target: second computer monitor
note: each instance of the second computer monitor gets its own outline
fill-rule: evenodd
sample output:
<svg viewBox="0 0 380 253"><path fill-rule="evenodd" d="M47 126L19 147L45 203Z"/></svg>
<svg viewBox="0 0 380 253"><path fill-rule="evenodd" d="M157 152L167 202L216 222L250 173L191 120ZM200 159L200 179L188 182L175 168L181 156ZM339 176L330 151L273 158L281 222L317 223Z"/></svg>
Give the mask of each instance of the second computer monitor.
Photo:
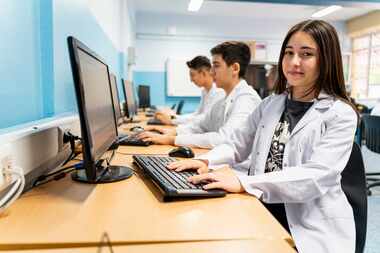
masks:
<svg viewBox="0 0 380 253"><path fill-rule="evenodd" d="M150 99L150 86L144 85L139 85L138 88L139 106L141 108L149 108L151 106Z"/></svg>
<svg viewBox="0 0 380 253"><path fill-rule="evenodd" d="M132 120L135 115L137 114L137 108L136 104L135 99L133 84L132 82L124 79L122 79L123 85L123 90L126 102L124 107L125 113L128 118Z"/></svg>
<svg viewBox="0 0 380 253"><path fill-rule="evenodd" d="M123 123L121 110L120 105L119 95L117 86L117 82L116 77L114 74L110 73L110 81L112 96L113 103L114 109L115 117L117 124L117 126L121 125Z"/></svg>

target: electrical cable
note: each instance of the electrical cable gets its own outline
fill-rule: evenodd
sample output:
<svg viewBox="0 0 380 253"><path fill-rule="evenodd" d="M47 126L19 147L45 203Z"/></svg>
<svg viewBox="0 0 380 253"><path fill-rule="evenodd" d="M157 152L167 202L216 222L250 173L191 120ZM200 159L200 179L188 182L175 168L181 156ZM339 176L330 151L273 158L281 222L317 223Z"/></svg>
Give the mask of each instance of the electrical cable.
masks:
<svg viewBox="0 0 380 253"><path fill-rule="evenodd" d="M23 191L25 184L25 178L23 173L23 169L19 167L14 167L14 169L12 170L7 170L4 172L8 175L14 175L16 178L15 182L13 186L0 201L0 213L2 212L8 207L20 196Z"/></svg>
<svg viewBox="0 0 380 253"><path fill-rule="evenodd" d="M46 174L40 176L34 181L33 186L34 187L44 184L51 181L56 180L56 181L65 177L67 174L73 172L71 171L79 170L83 169L83 162L80 162L73 165L65 167L56 171ZM53 178L49 179L48 178L53 176Z"/></svg>

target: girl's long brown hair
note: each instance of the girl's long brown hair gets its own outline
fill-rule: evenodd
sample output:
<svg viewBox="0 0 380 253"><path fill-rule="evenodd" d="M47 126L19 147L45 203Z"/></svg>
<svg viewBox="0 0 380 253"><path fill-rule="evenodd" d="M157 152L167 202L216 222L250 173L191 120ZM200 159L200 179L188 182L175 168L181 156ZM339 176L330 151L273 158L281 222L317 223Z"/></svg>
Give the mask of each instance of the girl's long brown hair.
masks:
<svg viewBox="0 0 380 253"><path fill-rule="evenodd" d="M280 94L287 90L287 80L283 72L282 63L286 47L290 39L294 33L301 31L306 33L312 37L318 46L319 58L319 76L314 87L314 91L317 98L321 90L322 90L328 94L347 103L352 106L351 102L346 93L341 52L338 35L334 27L325 21L319 20L307 20L297 24L290 29L283 42L278 63L278 70L277 77L274 87L275 94Z"/></svg>

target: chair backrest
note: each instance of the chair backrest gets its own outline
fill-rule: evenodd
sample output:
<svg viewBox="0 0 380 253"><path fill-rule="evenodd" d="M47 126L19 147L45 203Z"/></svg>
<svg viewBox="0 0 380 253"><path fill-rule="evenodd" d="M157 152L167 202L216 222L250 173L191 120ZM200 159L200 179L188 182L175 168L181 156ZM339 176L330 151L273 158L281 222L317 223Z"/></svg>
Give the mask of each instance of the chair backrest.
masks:
<svg viewBox="0 0 380 253"><path fill-rule="evenodd" d="M380 153L380 116L370 115L364 115L363 114L362 119L364 126L364 132L365 144L369 150L374 151L372 152Z"/></svg>
<svg viewBox="0 0 380 253"><path fill-rule="evenodd" d="M366 239L367 223L367 198L366 185L365 170L362 155L360 148L357 143L354 143L350 157L348 162L345 168L342 173L341 184L342 182L342 188L349 202L353 209L355 223L356 229L356 253L363 253Z"/></svg>
<svg viewBox="0 0 380 253"><path fill-rule="evenodd" d="M180 115L185 101L184 100L180 100L177 107L176 114L179 115Z"/></svg>

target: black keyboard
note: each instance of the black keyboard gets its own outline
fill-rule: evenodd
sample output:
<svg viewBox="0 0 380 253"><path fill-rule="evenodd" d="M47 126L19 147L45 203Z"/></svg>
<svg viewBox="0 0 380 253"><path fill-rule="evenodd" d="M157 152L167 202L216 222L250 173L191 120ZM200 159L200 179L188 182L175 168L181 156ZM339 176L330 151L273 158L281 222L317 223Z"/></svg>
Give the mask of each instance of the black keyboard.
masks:
<svg viewBox="0 0 380 253"><path fill-rule="evenodd" d="M160 120L156 118L152 118L153 119L149 119L147 122L147 125L164 125Z"/></svg>
<svg viewBox="0 0 380 253"><path fill-rule="evenodd" d="M127 135L119 139L117 143L120 145L138 146L148 146L152 144L152 142L150 142L144 141L138 138L137 137L138 133L135 134Z"/></svg>
<svg viewBox="0 0 380 253"><path fill-rule="evenodd" d="M201 183L197 185L187 182L187 178L197 174L195 171L186 171L178 172L165 168L168 164L177 160L176 158L168 157L149 156L143 155L134 155L133 158L134 162L151 178L155 184L159 189L163 195L165 201L173 198L186 197L217 197L226 196L226 191L218 189L208 190L204 190Z"/></svg>
<svg viewBox="0 0 380 253"><path fill-rule="evenodd" d="M155 112L153 112L147 111L146 113L145 111L145 116L148 117L153 117L155 114Z"/></svg>

